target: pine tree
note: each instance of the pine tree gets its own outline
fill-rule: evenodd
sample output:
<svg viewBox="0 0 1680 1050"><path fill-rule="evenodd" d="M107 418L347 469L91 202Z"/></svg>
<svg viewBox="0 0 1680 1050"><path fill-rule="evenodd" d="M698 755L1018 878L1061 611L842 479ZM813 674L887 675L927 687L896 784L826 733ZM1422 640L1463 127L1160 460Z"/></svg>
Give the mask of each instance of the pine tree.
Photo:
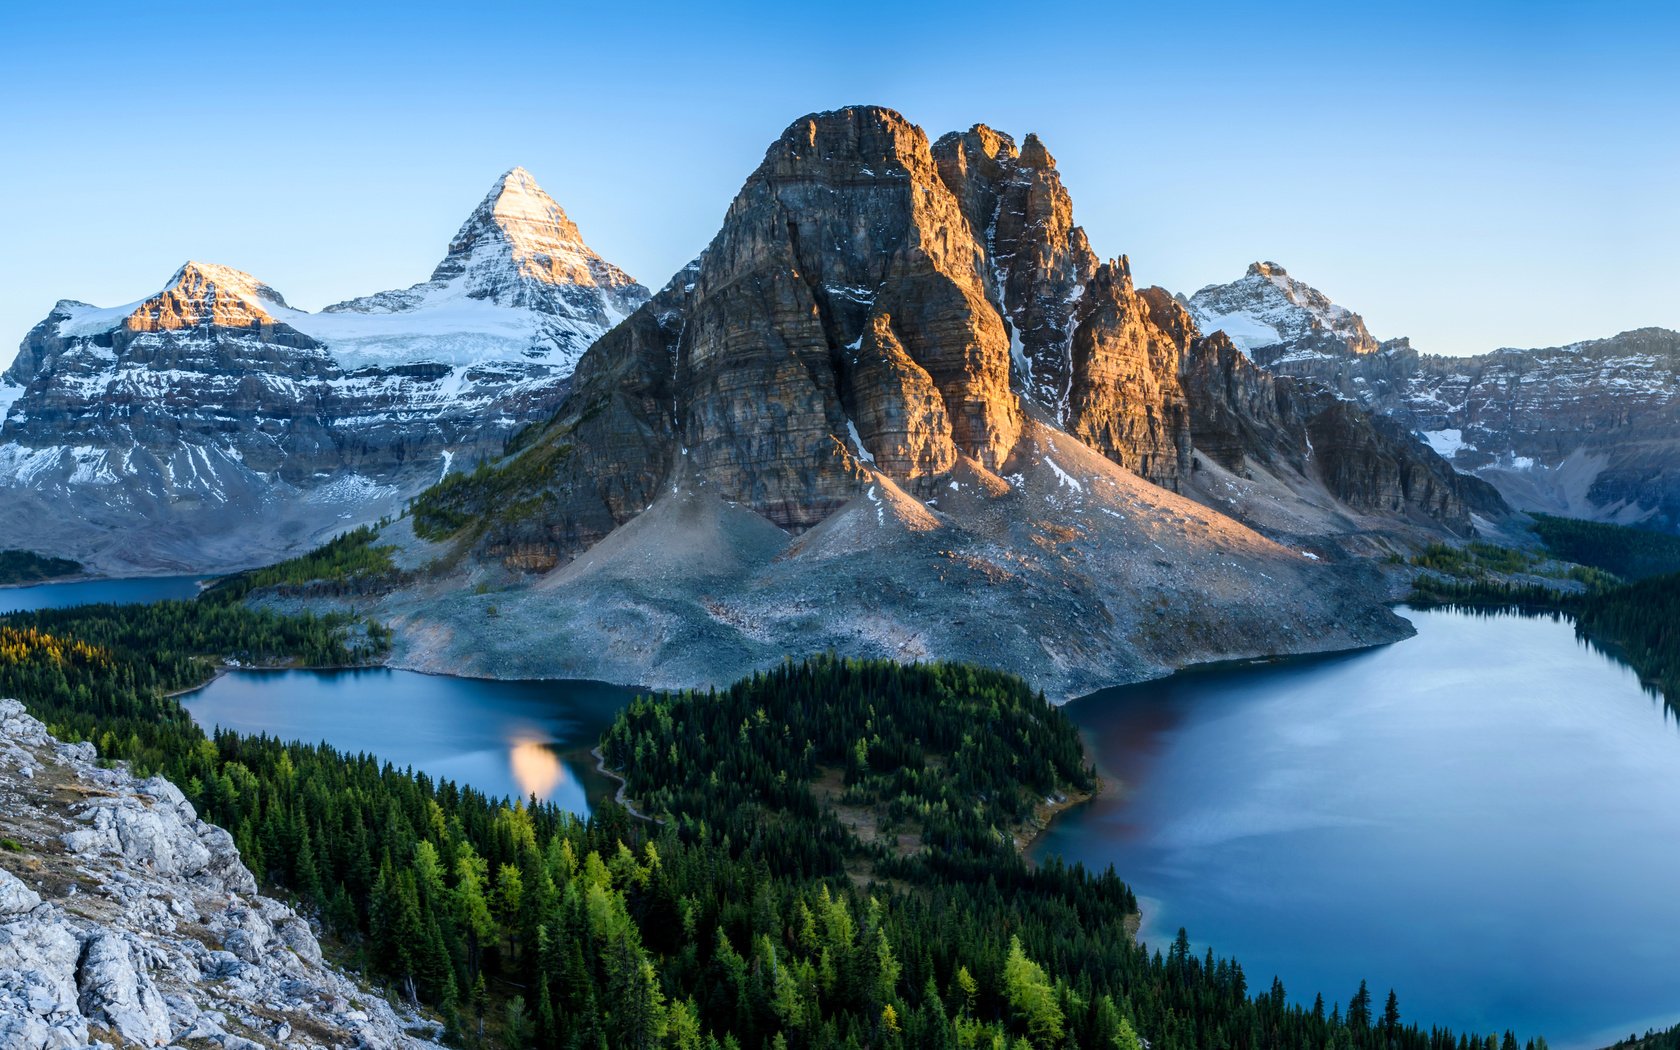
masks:
<svg viewBox="0 0 1680 1050"><path fill-rule="evenodd" d="M1371 995L1366 981L1362 980L1357 991L1350 1001L1347 1013L1347 1026L1351 1029L1363 1031L1369 1028L1372 1020L1371 1009Z"/></svg>

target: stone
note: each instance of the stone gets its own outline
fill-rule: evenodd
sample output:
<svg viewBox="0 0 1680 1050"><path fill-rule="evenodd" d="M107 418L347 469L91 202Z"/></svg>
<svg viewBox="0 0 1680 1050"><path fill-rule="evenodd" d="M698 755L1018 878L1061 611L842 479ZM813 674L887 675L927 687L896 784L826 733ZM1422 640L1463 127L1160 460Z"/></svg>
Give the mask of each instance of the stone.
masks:
<svg viewBox="0 0 1680 1050"><path fill-rule="evenodd" d="M86 943L78 966L79 1010L90 1022L109 1028L126 1039L144 1046L162 1045L170 1040L171 1032L167 1007L155 984L136 960L135 945L123 934L102 931L94 934Z"/></svg>
<svg viewBox="0 0 1680 1050"><path fill-rule="evenodd" d="M63 837L73 851L42 886L71 883L49 893L30 886L4 864L21 853L0 853L0 1047L33 1050L87 1046L90 1030L114 1034L126 1045L208 1045L261 1047L374 1046L407 1049L434 1046L405 1033L418 1019L400 1017L387 1002L327 965L306 920L280 901L259 896L226 831L203 823L175 784L157 777L139 781L122 768L101 769L91 746L60 744L14 700L0 700L0 790L41 812L42 819L8 831L21 836L38 829L42 840L23 843L38 856L54 856L56 844L45 839L61 821L81 824ZM366 1005L356 1019L323 1011L319 1006L354 999ZM271 1019L275 1013L303 1013L313 1018L309 1030ZM49 777L24 778L25 768L52 771Z"/></svg>

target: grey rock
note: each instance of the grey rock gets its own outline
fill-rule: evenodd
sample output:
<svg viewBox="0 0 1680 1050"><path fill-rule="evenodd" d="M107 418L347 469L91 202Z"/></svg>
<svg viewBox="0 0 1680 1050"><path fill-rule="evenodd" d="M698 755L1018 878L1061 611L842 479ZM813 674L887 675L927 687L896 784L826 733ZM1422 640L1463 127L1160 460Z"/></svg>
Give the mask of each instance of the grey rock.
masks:
<svg viewBox="0 0 1680 1050"><path fill-rule="evenodd" d="M92 935L86 944L78 968L79 1010L90 1022L108 1027L126 1039L144 1046L161 1045L170 1039L171 1031L167 1006L153 981L136 959L136 947L129 937L119 933L101 931Z"/></svg>
<svg viewBox="0 0 1680 1050"><path fill-rule="evenodd" d="M1429 440L1457 469L1483 477L1514 507L1675 530L1680 525L1680 332L1656 328L1639 329L1603 339L1541 349L1502 349L1463 358L1420 353L1404 338L1376 341L1358 316L1272 264L1254 264L1239 281L1203 288L1186 302L1205 332L1225 327L1238 347L1275 374L1315 382Z"/></svg>
<svg viewBox="0 0 1680 1050"><path fill-rule="evenodd" d="M401 1018L385 1001L325 964L307 921L281 902L260 896L226 832L203 823L174 784L158 778L139 781L122 768L100 769L91 747L60 744L14 700L0 700L0 790L32 807L44 817L13 835L38 827L41 840L24 844L44 857L57 855L48 828L70 822L79 824L62 839L72 849L42 886L71 883L54 897L0 866L0 1048L86 1047L91 1027L117 1034L126 1045L159 1045L195 1040L226 1046L290 1047L365 1046L404 1048L431 1046L404 1033L414 1020ZM324 1037L273 1020L274 1014L306 1011L328 1030ZM355 1019L323 1012L320 1005L356 998L368 1007ZM52 769L52 777L25 778L22 769ZM61 802L64 796L93 796L79 805ZM51 792L38 784L43 778L59 787ZM0 865L19 853L0 853Z"/></svg>

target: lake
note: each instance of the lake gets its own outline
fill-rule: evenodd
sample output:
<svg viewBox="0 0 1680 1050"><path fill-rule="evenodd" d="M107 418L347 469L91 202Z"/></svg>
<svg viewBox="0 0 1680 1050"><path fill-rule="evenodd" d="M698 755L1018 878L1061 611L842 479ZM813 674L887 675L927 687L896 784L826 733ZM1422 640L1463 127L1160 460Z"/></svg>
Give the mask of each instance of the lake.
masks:
<svg viewBox="0 0 1680 1050"><path fill-rule="evenodd" d="M1060 818L1034 848L1101 868L1111 862L1140 895L1147 943L1164 951L1182 925L1198 948L1240 959L1252 991L1263 991L1277 974L1293 998L1310 1004L1315 991L1344 1005L1365 977L1379 1007L1392 986L1405 1017L1429 1024L1546 1036L1554 1047L1598 1046L1637 1029L1680 1021L1680 893L1680 739L1673 718L1626 667L1577 642L1569 623L1547 618L1402 609L1419 629L1416 638L1359 654L1196 672L1096 694L1068 705L1107 783L1099 799Z"/></svg>
<svg viewBox="0 0 1680 1050"><path fill-rule="evenodd" d="M167 576L156 577L96 579L0 587L0 614L96 603L133 604L194 597L199 591L199 582L215 578L211 576Z"/></svg>
<svg viewBox="0 0 1680 1050"><path fill-rule="evenodd" d="M471 786L491 796L536 797L580 814L588 813L592 801L611 794L614 784L598 774L587 752L635 691L597 683L573 681L502 681L436 676L383 668L339 671L238 671L225 674L204 689L181 698L184 705L207 730L217 725L240 732L326 743L348 753L367 752L392 763Z"/></svg>

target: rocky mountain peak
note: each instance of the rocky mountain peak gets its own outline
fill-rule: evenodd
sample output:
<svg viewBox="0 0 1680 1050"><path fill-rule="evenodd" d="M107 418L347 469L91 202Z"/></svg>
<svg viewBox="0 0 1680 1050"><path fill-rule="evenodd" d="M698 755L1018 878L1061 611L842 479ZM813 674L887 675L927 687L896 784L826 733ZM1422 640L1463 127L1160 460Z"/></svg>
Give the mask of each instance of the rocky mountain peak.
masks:
<svg viewBox="0 0 1680 1050"><path fill-rule="evenodd" d="M432 274L433 284L465 278L471 297L502 300L510 291L517 297L520 283L527 281L543 285L600 288L613 295L638 286L626 273L601 258L585 243L576 224L523 167L514 167L502 175L452 239L446 256ZM647 297L642 289L637 304Z"/></svg>
<svg viewBox="0 0 1680 1050"><path fill-rule="evenodd" d="M1207 285L1187 301L1203 332L1224 331L1234 344L1261 364L1271 365L1287 358L1321 355L1373 354L1382 349L1367 329L1361 316L1333 302L1326 294L1290 275L1284 267L1270 260L1251 263L1242 278L1225 285Z"/></svg>
<svg viewBox="0 0 1680 1050"><path fill-rule="evenodd" d="M1036 169L1052 169L1056 167L1056 161L1035 133L1029 133L1022 142L1019 158L1021 164L1026 167Z"/></svg>
<svg viewBox="0 0 1680 1050"><path fill-rule="evenodd" d="M133 332L165 331L197 327L204 324L233 328L276 323L268 307L286 308L286 303L278 292L249 274L226 266L189 261L177 269L163 290L143 301L124 320L124 327Z"/></svg>

